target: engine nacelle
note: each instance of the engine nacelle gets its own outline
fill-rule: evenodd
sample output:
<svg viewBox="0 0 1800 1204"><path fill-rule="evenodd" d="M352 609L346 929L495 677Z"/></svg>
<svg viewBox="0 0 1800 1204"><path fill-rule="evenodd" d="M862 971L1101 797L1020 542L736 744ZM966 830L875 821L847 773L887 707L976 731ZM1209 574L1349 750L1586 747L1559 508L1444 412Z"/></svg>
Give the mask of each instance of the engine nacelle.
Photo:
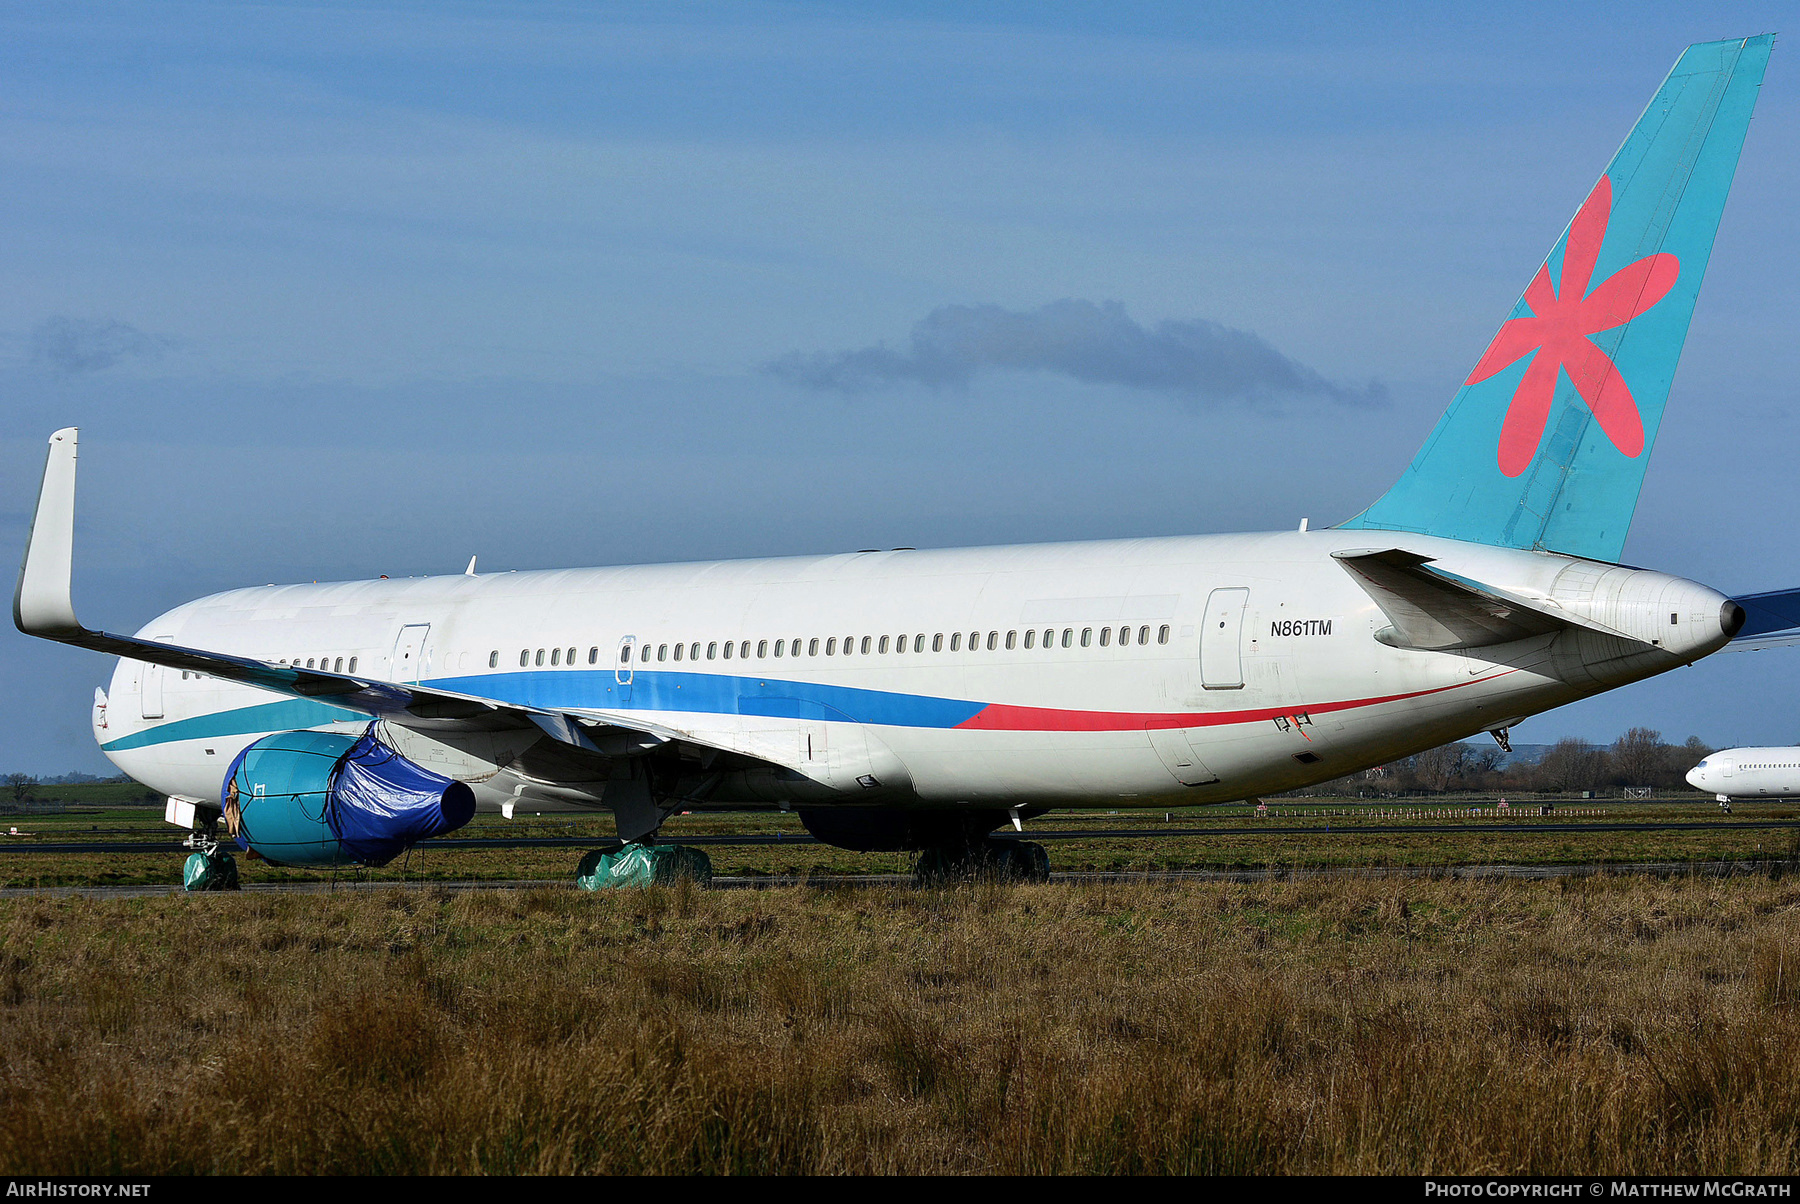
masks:
<svg viewBox="0 0 1800 1204"><path fill-rule="evenodd" d="M426 770L375 739L373 725L361 737L313 731L291 731L268 736L250 745L233 761L220 792L225 821L240 847L274 864L297 867L382 866L421 840L463 827L475 813L475 798L469 786Z"/></svg>

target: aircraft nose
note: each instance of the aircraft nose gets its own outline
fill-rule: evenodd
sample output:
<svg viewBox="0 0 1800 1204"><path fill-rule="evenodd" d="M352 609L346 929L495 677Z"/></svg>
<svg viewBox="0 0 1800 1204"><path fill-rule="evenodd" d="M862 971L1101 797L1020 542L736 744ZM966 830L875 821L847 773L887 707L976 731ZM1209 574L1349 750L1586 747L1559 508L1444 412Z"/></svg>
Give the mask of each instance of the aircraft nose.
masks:
<svg viewBox="0 0 1800 1204"><path fill-rule="evenodd" d="M1700 790L1705 790L1705 773L1703 767L1697 766L1686 774L1685 779L1690 786Z"/></svg>

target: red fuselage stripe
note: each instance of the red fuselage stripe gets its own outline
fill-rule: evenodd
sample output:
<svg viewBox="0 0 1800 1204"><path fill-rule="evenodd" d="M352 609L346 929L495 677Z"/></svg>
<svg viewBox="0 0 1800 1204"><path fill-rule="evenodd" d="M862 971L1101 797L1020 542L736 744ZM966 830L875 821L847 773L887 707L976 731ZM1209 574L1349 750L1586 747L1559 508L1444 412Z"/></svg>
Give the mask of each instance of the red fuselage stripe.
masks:
<svg viewBox="0 0 1800 1204"><path fill-rule="evenodd" d="M1517 670L1508 670L1500 674L1420 691L1380 697L1236 711L1153 713L1082 711L991 704L956 727L962 730L1067 731L1103 731L1217 726L1269 720L1304 713L1311 715L1341 711L1422 697L1493 680Z"/></svg>

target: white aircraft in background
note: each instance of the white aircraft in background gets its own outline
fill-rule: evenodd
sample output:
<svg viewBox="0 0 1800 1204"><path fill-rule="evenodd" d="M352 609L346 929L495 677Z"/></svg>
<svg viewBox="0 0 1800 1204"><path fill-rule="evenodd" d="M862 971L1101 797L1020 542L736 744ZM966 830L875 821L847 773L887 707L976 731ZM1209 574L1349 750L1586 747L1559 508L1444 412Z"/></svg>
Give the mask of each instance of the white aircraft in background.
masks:
<svg viewBox="0 0 1800 1204"><path fill-rule="evenodd" d="M1686 774L1686 781L1695 789L1714 794L1720 803L1741 800L1800 797L1800 747L1748 747L1723 750L1710 754Z"/></svg>
<svg viewBox="0 0 1800 1204"><path fill-rule="evenodd" d="M1229 802L1326 780L1486 730L1500 739L1523 717L1691 663L1742 635L1800 626L1793 593L1736 602L1697 582L1617 563L1773 39L1766 35L1687 49L1398 483L1364 512L1334 529L495 574L246 588L201 598L153 619L131 638L85 629L70 596L77 432L55 433L14 608L21 631L122 657L92 716L102 750L127 774L170 795L170 812L210 852L220 819L241 847L287 865L380 864L417 840L464 824L475 809L611 810L621 839L646 846L672 811L792 804L815 836L850 849L914 849L1045 873L1042 850L988 835L1047 808Z"/></svg>

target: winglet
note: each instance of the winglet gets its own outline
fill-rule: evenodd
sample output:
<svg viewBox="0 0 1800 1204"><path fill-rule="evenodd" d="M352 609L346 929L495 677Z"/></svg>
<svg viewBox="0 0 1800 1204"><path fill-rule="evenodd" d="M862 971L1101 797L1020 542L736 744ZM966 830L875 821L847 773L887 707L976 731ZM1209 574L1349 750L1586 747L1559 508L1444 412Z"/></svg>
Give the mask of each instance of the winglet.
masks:
<svg viewBox="0 0 1800 1204"><path fill-rule="evenodd" d="M55 639L83 632L73 610L71 592L73 529L78 429L70 426L52 434L40 492L14 599L15 624L23 633Z"/></svg>

